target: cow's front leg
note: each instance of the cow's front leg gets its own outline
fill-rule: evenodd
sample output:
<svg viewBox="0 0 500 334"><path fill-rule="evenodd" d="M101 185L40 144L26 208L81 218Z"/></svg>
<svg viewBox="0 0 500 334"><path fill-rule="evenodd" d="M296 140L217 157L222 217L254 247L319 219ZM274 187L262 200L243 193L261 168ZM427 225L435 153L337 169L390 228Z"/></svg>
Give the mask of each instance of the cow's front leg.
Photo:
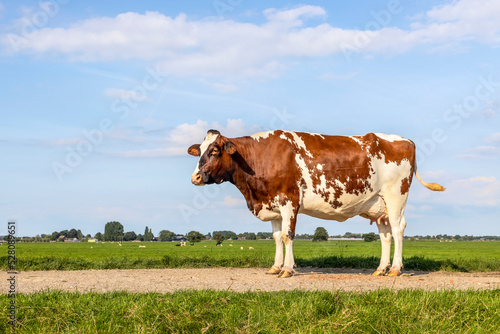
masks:
<svg viewBox="0 0 500 334"><path fill-rule="evenodd" d="M273 237L275 241L276 246L275 259L274 264L271 269L267 271L267 274L278 274L281 272L281 268L283 264L283 250L282 227L282 219L272 220Z"/></svg>
<svg viewBox="0 0 500 334"><path fill-rule="evenodd" d="M296 216L298 209L293 207L291 201L284 206L280 208L281 212L282 220L282 238L285 244L285 256L284 265L281 271L278 276L282 278L291 277L294 272L293 268L295 263L294 264L293 247L293 239L295 235Z"/></svg>

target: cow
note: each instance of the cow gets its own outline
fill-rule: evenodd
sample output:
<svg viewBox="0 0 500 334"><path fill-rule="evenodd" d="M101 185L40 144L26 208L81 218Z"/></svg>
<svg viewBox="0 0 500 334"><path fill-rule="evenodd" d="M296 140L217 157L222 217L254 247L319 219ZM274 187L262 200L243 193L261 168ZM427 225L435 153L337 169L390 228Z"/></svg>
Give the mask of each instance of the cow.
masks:
<svg viewBox="0 0 500 334"><path fill-rule="evenodd" d="M361 136L334 136L311 133L277 130L231 139L223 136L218 130L209 130L203 142L188 147L188 154L200 157L190 181L195 185L199 186L229 182L235 185L245 198L249 210L262 221L271 221L276 248L274 265L266 272L283 278L292 276L294 272L293 242L298 213L304 214L322 219L344 221L358 215L377 223L382 246L380 265L373 274L377 276L399 276L403 267L402 258L403 235L406 225L404 211L413 175L427 188L434 191L445 191L444 187L435 183L426 183L420 177L417 170L415 143L397 135L371 133ZM392 267L390 261L391 236L395 243ZM285 256L283 256L283 242L285 246Z"/></svg>

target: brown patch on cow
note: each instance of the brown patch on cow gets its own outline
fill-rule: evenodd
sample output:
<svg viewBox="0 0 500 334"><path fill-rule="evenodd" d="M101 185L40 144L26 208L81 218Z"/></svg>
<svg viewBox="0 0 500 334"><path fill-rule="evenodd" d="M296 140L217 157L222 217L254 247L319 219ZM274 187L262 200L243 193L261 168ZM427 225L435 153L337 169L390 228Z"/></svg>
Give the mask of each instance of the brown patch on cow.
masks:
<svg viewBox="0 0 500 334"><path fill-rule="evenodd" d="M364 143L363 147L369 152L369 154L378 159L384 158L386 164L391 163L395 163L399 166L403 160L408 160L412 166L415 155L415 146L413 142L406 140L390 142L377 136L373 133L369 133L358 138Z"/></svg>
<svg viewBox="0 0 500 334"><path fill-rule="evenodd" d="M300 171L295 162L295 152L291 143L278 137L284 132L278 130L266 138L261 138L257 141L250 137L243 137L231 139L237 148L242 158L248 165L254 173L248 173L240 168L236 168L231 181L242 193L246 199L248 208L257 216L264 207L272 212L275 201L278 197L280 205L285 205L288 200L292 201L293 207L298 209L299 203L299 187L296 181L301 179ZM268 157L277 157L272 159Z"/></svg>
<svg viewBox="0 0 500 334"><path fill-rule="evenodd" d="M409 191L412 179L412 178L413 177L409 176L405 178L401 181L401 195L404 195L408 193Z"/></svg>

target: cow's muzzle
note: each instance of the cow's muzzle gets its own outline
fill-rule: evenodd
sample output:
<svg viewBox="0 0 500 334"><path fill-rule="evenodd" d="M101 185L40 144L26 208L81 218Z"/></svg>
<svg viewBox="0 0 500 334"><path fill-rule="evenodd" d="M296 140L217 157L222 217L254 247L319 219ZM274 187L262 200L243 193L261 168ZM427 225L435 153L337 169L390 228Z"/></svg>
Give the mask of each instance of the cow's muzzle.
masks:
<svg viewBox="0 0 500 334"><path fill-rule="evenodd" d="M191 178L194 185L200 186L204 185L203 178L203 176L199 173L194 173Z"/></svg>

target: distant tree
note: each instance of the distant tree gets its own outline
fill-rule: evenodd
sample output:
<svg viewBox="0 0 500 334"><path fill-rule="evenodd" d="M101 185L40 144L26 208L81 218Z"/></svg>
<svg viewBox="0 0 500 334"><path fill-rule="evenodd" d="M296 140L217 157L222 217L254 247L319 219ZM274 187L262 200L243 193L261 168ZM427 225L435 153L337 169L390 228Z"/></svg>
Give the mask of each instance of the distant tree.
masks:
<svg viewBox="0 0 500 334"><path fill-rule="evenodd" d="M256 234L252 232L246 232L246 239L249 240L256 240Z"/></svg>
<svg viewBox="0 0 500 334"><path fill-rule="evenodd" d="M213 234L219 233L223 235L227 241L228 238L229 239L235 240L239 238L238 237L236 233L232 231L229 231L226 230L222 231L214 231Z"/></svg>
<svg viewBox="0 0 500 334"><path fill-rule="evenodd" d="M104 233L104 240L107 241L121 241L123 237L123 225L120 223L116 221L110 221L112 222L108 222L105 226Z"/></svg>
<svg viewBox="0 0 500 334"><path fill-rule="evenodd" d="M187 239L191 242L199 242L205 239L205 235L204 235L199 232L195 231L191 231L186 235Z"/></svg>
<svg viewBox="0 0 500 334"><path fill-rule="evenodd" d="M57 241L58 237L59 239L60 233L58 232L53 232L51 235L50 240L53 241Z"/></svg>
<svg viewBox="0 0 500 334"><path fill-rule="evenodd" d="M159 234L159 238L161 242L171 241L175 238L176 234L175 233L168 230L161 230Z"/></svg>
<svg viewBox="0 0 500 334"><path fill-rule="evenodd" d="M376 240L377 238L376 239L376 234L372 232L371 233L365 234L363 234L363 238L365 242L372 242Z"/></svg>
<svg viewBox="0 0 500 334"><path fill-rule="evenodd" d="M95 234L94 238L100 241L104 240L103 237L102 233L100 232L99 232Z"/></svg>
<svg viewBox="0 0 500 334"><path fill-rule="evenodd" d="M148 229L148 226L146 226L144 234L144 241L151 241L155 238L154 237L153 233L151 229Z"/></svg>
<svg viewBox="0 0 500 334"><path fill-rule="evenodd" d="M272 238L272 233L270 232L258 232L257 234L257 238L259 239L263 239Z"/></svg>
<svg viewBox="0 0 500 334"><path fill-rule="evenodd" d="M137 235L136 241L137 240L144 241L144 236L141 234Z"/></svg>
<svg viewBox="0 0 500 334"><path fill-rule="evenodd" d="M68 230L64 230L60 232L60 236L63 235L61 236L68 237L69 233L69 232Z"/></svg>
<svg viewBox="0 0 500 334"><path fill-rule="evenodd" d="M77 230L73 228L74 229L72 229L68 232L67 237L71 239L76 238L77 238L78 232L77 234Z"/></svg>
<svg viewBox="0 0 500 334"><path fill-rule="evenodd" d="M85 237L85 238L90 239L91 237L90 233L89 235L88 233Z"/></svg>
<svg viewBox="0 0 500 334"><path fill-rule="evenodd" d="M214 233L213 237L211 238L214 240L219 241L217 242L221 241L220 242L224 241L225 238L224 235L223 235L219 233Z"/></svg>
<svg viewBox="0 0 500 334"><path fill-rule="evenodd" d="M313 236L312 241L327 241L328 239L328 234L325 228L321 227L318 227L315 231L314 235Z"/></svg>
<svg viewBox="0 0 500 334"><path fill-rule="evenodd" d="M129 241L136 240L137 236L135 232L131 231L127 232L126 232L123 237L123 241Z"/></svg>

